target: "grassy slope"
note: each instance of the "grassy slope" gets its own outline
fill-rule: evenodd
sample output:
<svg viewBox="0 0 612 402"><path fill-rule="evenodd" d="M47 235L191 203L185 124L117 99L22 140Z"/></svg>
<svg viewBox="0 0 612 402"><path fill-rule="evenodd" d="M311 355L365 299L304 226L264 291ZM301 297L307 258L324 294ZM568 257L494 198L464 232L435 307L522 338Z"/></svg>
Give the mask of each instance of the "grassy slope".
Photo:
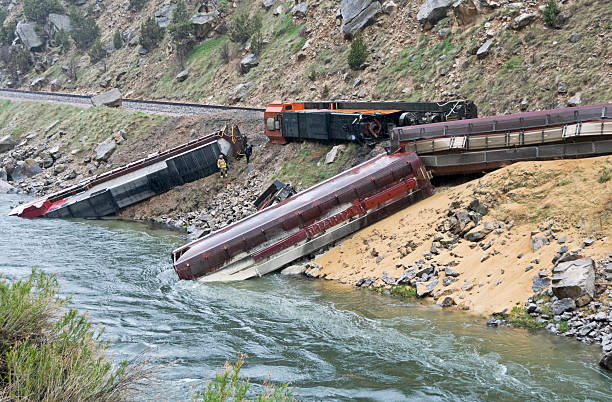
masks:
<svg viewBox="0 0 612 402"><path fill-rule="evenodd" d="M133 139L164 121L168 117L103 107L83 109L78 107L41 102L28 102L20 103L3 100L0 104L0 135L10 134L15 138L20 138L32 132L39 132L36 140L41 141L46 130L56 120L61 121L46 134L57 139L61 145L73 149L89 149L122 129L127 133L128 139ZM61 135L57 134L61 131ZM81 141L86 136L85 140Z"/></svg>

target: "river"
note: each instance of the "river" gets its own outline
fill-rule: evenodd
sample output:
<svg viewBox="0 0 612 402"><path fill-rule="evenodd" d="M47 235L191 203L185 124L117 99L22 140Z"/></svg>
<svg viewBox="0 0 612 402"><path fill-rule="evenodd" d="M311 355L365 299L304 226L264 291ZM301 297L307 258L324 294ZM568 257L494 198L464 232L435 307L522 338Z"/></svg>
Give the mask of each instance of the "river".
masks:
<svg viewBox="0 0 612 402"><path fill-rule="evenodd" d="M116 221L26 220L7 216L8 211L24 196L0 194L0 271L5 278L25 278L33 267L58 275L63 294L72 296L71 306L87 312L94 323L106 328L105 337L114 343L111 349L114 359L129 358L143 352L160 364L173 363L157 372L159 389L155 390L154 399L186 400L229 359L235 359L240 352L248 355L242 373L254 383L262 383L268 375L273 382L290 382L299 400L586 400L612 400L612 375L597 368L600 347L583 345L565 338L514 328L485 328L483 320L470 315L325 281L275 275L239 283L213 284L179 281L170 264L170 250L184 242L174 233L150 229L143 225Z"/></svg>

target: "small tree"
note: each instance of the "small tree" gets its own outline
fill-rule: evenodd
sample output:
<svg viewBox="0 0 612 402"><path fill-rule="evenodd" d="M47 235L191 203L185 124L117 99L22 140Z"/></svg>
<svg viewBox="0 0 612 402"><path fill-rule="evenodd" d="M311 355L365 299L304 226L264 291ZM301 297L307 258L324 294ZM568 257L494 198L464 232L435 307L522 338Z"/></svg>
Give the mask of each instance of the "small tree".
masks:
<svg viewBox="0 0 612 402"><path fill-rule="evenodd" d="M4 44L9 45L11 44L15 37L15 32L17 23L16 21L12 21L8 23L6 24L8 25L0 27L0 44Z"/></svg>
<svg viewBox="0 0 612 402"><path fill-rule="evenodd" d="M60 47L62 52L67 52L69 51L71 46L69 34L63 29L60 29L59 31L55 33L54 38L56 45Z"/></svg>
<svg viewBox="0 0 612 402"><path fill-rule="evenodd" d="M228 64L231 58L231 53L229 45L229 43L225 41L220 50L220 56L221 60L224 64Z"/></svg>
<svg viewBox="0 0 612 402"><path fill-rule="evenodd" d="M123 45L123 41L121 33L118 28L114 33L113 40L113 44L115 49L120 49Z"/></svg>
<svg viewBox="0 0 612 402"><path fill-rule="evenodd" d="M30 52L26 48L22 47L15 47L10 50L10 56L9 63L7 68L14 80L18 80L20 76L27 74L31 70L33 66L33 61Z"/></svg>
<svg viewBox="0 0 612 402"><path fill-rule="evenodd" d="M140 28L140 42L141 46L150 51L156 48L161 40L163 39L164 33L164 28L159 27L157 23L153 17L148 17L145 21Z"/></svg>
<svg viewBox="0 0 612 402"><path fill-rule="evenodd" d="M81 50L89 49L92 45L100 36L100 29L94 19L90 17L84 17L76 8L72 8L70 15L72 30L71 35L75 42L77 48Z"/></svg>
<svg viewBox="0 0 612 402"><path fill-rule="evenodd" d="M70 60L68 62L66 66L67 66L65 72L67 76L71 81L76 82L78 77L78 74L79 64L77 56L72 56Z"/></svg>
<svg viewBox="0 0 612 402"><path fill-rule="evenodd" d="M50 13L60 13L64 11L63 7L61 5L58 0L24 0L23 4L23 10L25 15L28 20L34 21L41 24L45 23L47 18Z"/></svg>
<svg viewBox="0 0 612 402"><path fill-rule="evenodd" d="M250 49L253 54L259 55L263 49L264 43L264 41L260 30L257 30L251 37Z"/></svg>
<svg viewBox="0 0 612 402"><path fill-rule="evenodd" d="M245 12L235 14L230 26L228 33L230 40L237 43L246 43L255 33L260 31L262 24L261 18L258 14L252 18Z"/></svg>
<svg viewBox="0 0 612 402"><path fill-rule="evenodd" d="M129 8L135 11L139 11L143 9L147 2L147 0L130 0L129 3Z"/></svg>
<svg viewBox="0 0 612 402"><path fill-rule="evenodd" d="M352 70L356 70L360 69L366 60L368 55L367 46L361 32L358 32L354 37L351 42L350 50L347 57L347 61L349 66Z"/></svg>
<svg viewBox="0 0 612 402"><path fill-rule="evenodd" d="M544 21L548 26L553 27L556 19L560 11L557 2L554 0L548 0L548 1L542 13Z"/></svg>
<svg viewBox="0 0 612 402"><path fill-rule="evenodd" d="M188 12L184 1L179 0L176 5L174 12L173 11L172 23L169 28L173 42L176 47L176 52L177 62L180 67L184 69L186 57L195 43L193 34L194 32L193 26L190 21Z"/></svg>
<svg viewBox="0 0 612 402"><path fill-rule="evenodd" d="M108 54L106 50L99 39L96 39L88 50L88 55L90 56L90 60L92 64L95 64L105 58Z"/></svg>

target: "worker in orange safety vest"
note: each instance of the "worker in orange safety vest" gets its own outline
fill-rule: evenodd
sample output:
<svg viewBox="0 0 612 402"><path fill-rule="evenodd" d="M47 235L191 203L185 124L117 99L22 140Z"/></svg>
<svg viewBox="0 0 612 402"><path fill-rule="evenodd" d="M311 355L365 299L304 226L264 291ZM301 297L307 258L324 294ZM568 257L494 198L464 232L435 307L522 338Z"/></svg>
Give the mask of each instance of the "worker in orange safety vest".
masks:
<svg viewBox="0 0 612 402"><path fill-rule="evenodd" d="M223 154L220 154L218 158L217 165L219 169L220 173L220 177L222 178L227 176L227 164L224 158Z"/></svg>

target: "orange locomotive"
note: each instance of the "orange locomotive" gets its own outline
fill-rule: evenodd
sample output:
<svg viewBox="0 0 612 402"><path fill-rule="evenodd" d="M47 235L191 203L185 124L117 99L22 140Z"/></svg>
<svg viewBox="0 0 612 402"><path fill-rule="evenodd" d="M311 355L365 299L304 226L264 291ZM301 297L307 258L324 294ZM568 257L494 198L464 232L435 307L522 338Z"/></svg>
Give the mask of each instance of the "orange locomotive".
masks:
<svg viewBox="0 0 612 402"><path fill-rule="evenodd" d="M291 140L346 141L354 141L360 143L373 143L383 139L388 139L394 127L473 118L477 117L477 108L473 102L464 100L443 102L356 102L346 101L324 102L283 102L277 101L269 104L264 113L266 134L272 143L284 144Z"/></svg>

